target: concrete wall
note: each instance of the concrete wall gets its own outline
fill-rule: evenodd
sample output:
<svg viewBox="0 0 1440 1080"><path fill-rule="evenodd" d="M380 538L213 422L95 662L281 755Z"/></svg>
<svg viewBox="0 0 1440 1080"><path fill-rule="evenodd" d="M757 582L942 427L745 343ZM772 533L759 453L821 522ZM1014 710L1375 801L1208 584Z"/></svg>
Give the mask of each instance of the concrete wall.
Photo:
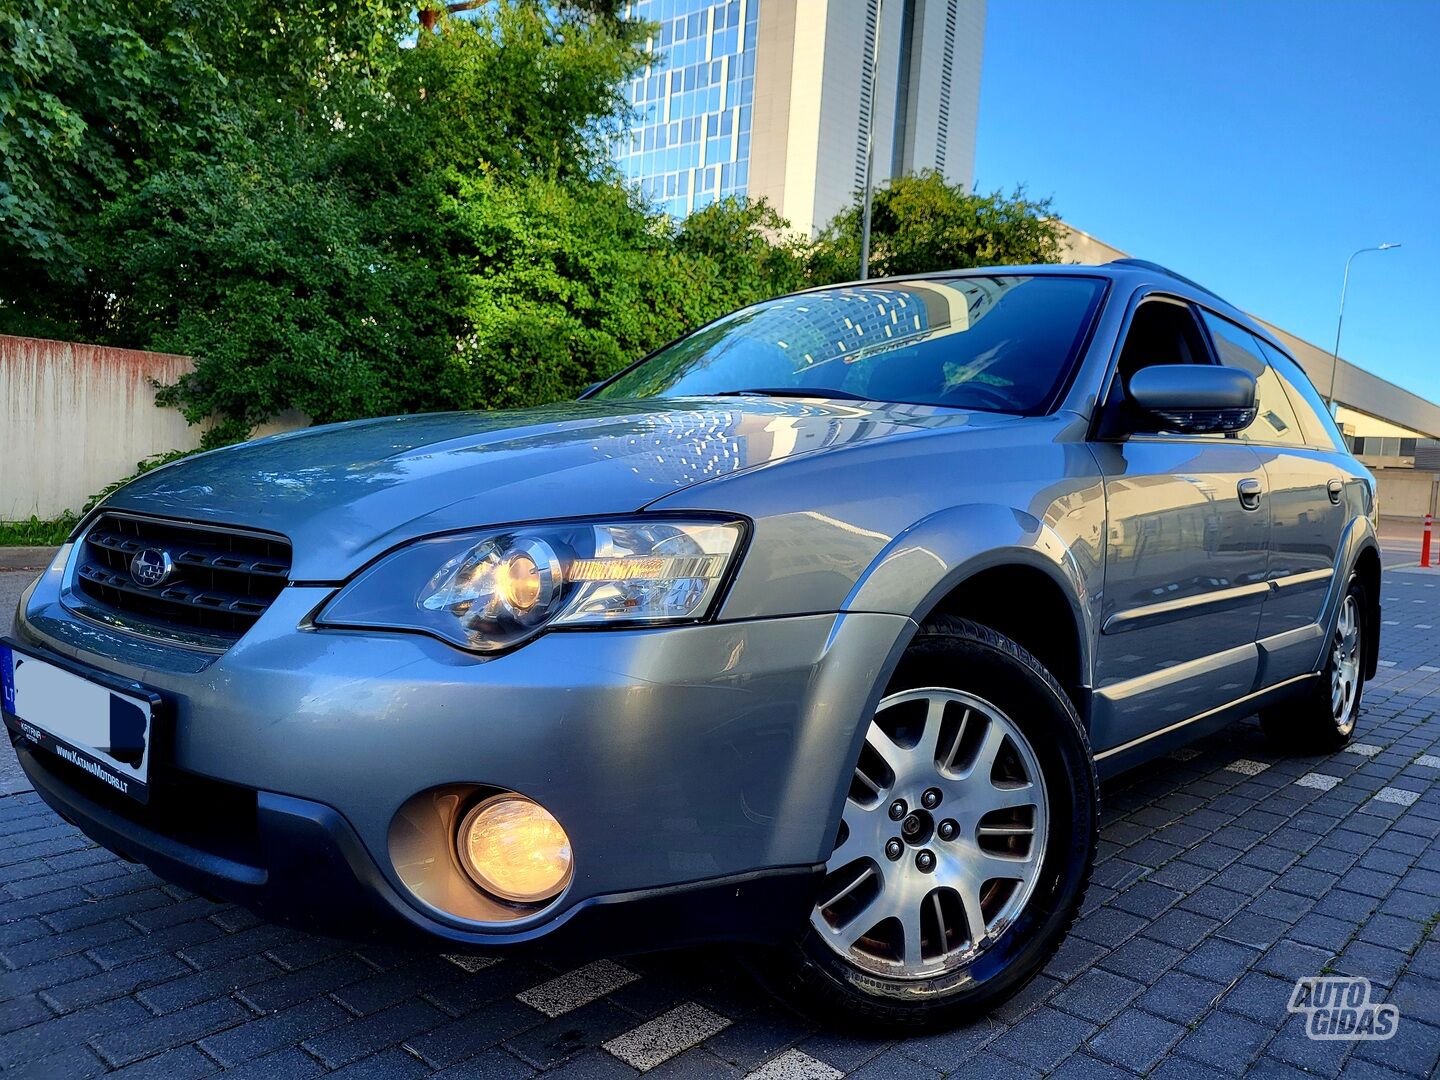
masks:
<svg viewBox="0 0 1440 1080"><path fill-rule="evenodd" d="M1335 372L1335 400L1361 412L1417 432L1427 437L1440 438L1440 405L1392 383L1342 358ZM1328 395L1333 359L1329 352L1252 315L1263 326L1267 328L1290 350L1322 395ZM1433 389L1440 394L1440 379Z"/></svg>
<svg viewBox="0 0 1440 1080"><path fill-rule="evenodd" d="M154 382L171 383L193 367L190 357L49 340L0 335L0 400L5 404L0 419L0 521L46 520L79 510L91 497L109 485L134 473L140 461L153 455L197 448L207 426L189 426L178 410L156 406ZM307 426L310 419L300 412L287 412L255 430L254 438Z"/></svg>
<svg viewBox="0 0 1440 1080"><path fill-rule="evenodd" d="M1060 262L1086 265L1100 265L1129 256L1123 251L1114 247L1083 231L1061 222L1062 229Z"/></svg>
<svg viewBox="0 0 1440 1080"><path fill-rule="evenodd" d="M1416 438L1420 433L1391 422L1362 413L1340 404L1336 410L1336 421L1347 435L1405 438Z"/></svg>
<svg viewBox="0 0 1440 1080"><path fill-rule="evenodd" d="M0 520L48 519L79 508L95 492L134 471L137 462L152 454L197 447L202 429L188 425L177 410L157 408L152 379L169 384L192 367L188 357L46 340L0 335L0 398L5 404L0 430Z"/></svg>
<svg viewBox="0 0 1440 1080"><path fill-rule="evenodd" d="M1377 501L1380 517L1387 519L1417 520L1428 514L1440 511L1440 474L1431 471L1396 468L1386 469L1372 469L1377 479Z"/></svg>

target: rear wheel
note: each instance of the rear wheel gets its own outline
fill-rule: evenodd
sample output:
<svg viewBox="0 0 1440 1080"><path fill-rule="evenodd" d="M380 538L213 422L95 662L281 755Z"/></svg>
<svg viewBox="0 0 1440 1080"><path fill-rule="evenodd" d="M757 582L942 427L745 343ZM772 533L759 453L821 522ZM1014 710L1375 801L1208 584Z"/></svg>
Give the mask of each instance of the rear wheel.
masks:
<svg viewBox="0 0 1440 1080"><path fill-rule="evenodd" d="M902 1032L947 1026L979 1015L1022 987L1053 954L1081 903L1096 840L1096 781L1085 733L1066 694L1038 662L1013 642L972 622L947 619L922 628L868 726L810 926L793 944L771 957L767 975L785 1000L828 1023L839 1017L872 1029Z"/></svg>
<svg viewBox="0 0 1440 1080"><path fill-rule="evenodd" d="M1325 666L1313 689L1297 699L1264 710L1261 714L1261 726L1268 736L1288 749L1298 752L1323 753L1337 750L1351 740L1360 710L1366 661L1365 653L1367 598L1365 590L1358 577L1351 577L1330 637Z"/></svg>

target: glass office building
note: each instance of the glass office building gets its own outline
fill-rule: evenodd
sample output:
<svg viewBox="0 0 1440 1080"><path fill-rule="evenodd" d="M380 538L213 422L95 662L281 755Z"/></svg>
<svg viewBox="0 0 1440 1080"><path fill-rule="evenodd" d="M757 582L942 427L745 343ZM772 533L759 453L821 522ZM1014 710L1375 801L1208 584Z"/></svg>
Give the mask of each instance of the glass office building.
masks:
<svg viewBox="0 0 1440 1080"><path fill-rule="evenodd" d="M747 192L759 9L756 0L639 0L631 5L630 16L659 25L651 49L662 60L630 82L628 98L637 115L635 124L616 141L616 159L623 176L637 185L647 198L677 218L723 197Z"/></svg>
<svg viewBox="0 0 1440 1080"><path fill-rule="evenodd" d="M934 169L967 188L972 178L985 0L788 0L632 0L626 13L656 27L647 47L655 60L626 87L633 121L614 141L614 157L620 172L653 204L678 218L731 194L765 198L799 231L814 233L848 203L863 184L868 137L874 135L874 182L880 184L895 175Z"/></svg>

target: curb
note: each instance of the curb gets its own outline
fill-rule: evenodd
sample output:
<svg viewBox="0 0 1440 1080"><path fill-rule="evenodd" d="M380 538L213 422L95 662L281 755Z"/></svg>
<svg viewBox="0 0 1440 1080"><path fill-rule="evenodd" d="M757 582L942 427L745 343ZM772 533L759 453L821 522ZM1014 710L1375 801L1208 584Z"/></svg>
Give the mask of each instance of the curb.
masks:
<svg viewBox="0 0 1440 1080"><path fill-rule="evenodd" d="M44 571L59 549L54 547L0 547L0 571Z"/></svg>

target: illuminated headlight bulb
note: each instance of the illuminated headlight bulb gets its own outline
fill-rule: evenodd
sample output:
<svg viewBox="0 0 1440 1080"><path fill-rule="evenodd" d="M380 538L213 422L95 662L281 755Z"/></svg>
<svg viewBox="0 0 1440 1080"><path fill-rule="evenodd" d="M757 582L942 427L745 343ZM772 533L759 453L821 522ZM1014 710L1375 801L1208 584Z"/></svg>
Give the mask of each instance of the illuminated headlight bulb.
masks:
<svg viewBox="0 0 1440 1080"><path fill-rule="evenodd" d="M540 570L529 556L523 553L517 553L509 557L504 566L502 588L508 603L517 610L524 611L533 607L540 596L541 590Z"/></svg>
<svg viewBox="0 0 1440 1080"><path fill-rule="evenodd" d="M496 570L496 594L512 616L524 621L544 616L557 596L562 580L562 569L556 554L549 544L536 538L521 538L515 545L504 552Z"/></svg>
<svg viewBox="0 0 1440 1080"><path fill-rule="evenodd" d="M462 820L456 841L461 864L480 887L499 898L517 903L537 903L557 895L568 883L573 869L569 837L556 819L540 805L518 794L499 794L480 802Z"/></svg>

